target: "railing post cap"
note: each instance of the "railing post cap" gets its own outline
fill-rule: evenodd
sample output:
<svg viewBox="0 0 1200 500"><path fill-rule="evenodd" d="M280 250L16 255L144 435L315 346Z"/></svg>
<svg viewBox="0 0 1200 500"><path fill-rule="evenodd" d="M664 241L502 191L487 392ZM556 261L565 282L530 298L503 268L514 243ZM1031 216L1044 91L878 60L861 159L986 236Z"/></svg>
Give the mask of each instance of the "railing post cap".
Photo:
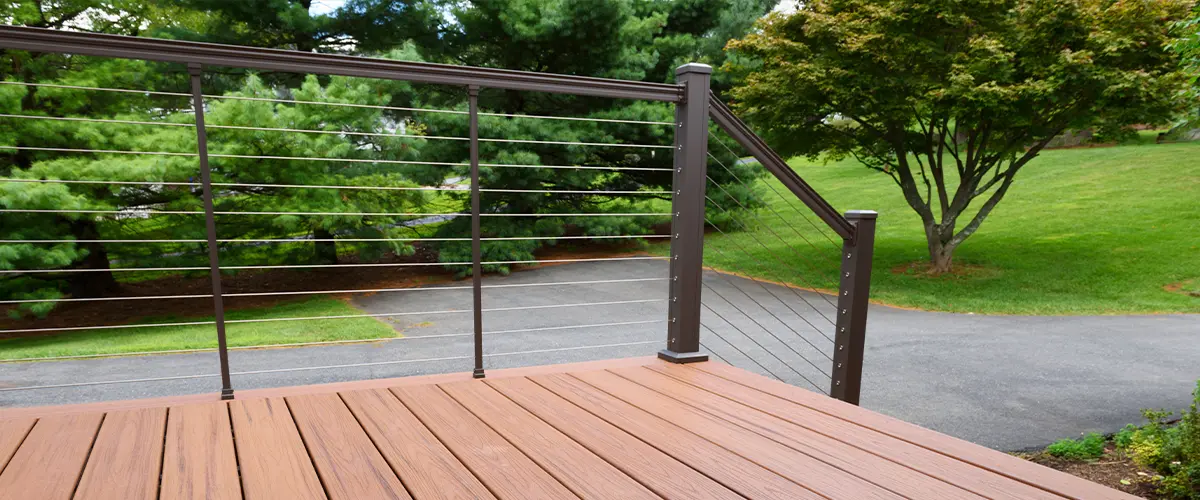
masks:
<svg viewBox="0 0 1200 500"><path fill-rule="evenodd" d="M677 67L676 72L677 76L688 73L710 74L714 71L710 65L699 63L689 63L681 66Z"/></svg>
<svg viewBox="0 0 1200 500"><path fill-rule="evenodd" d="M878 212L870 210L853 210L845 212L845 218L849 220L877 219Z"/></svg>

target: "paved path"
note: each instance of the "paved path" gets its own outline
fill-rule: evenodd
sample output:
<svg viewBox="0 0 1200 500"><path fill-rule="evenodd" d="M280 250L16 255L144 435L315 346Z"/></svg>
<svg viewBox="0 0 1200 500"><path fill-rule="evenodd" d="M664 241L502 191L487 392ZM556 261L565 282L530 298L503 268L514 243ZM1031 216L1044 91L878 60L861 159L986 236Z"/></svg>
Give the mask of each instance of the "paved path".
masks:
<svg viewBox="0 0 1200 500"><path fill-rule="evenodd" d="M1200 374L1200 315L1073 317L984 316L918 312L873 305L870 315L863 406L994 448L1014 450L1044 445L1056 439L1092 430L1111 432L1139 419L1140 407L1183 409ZM354 303L370 313L446 311L456 309L462 312L398 316L390 321L406 338L367 344L231 352L231 364L235 372L311 367L356 363L387 363L348 368L246 374L234 377L235 388L269 387L471 370L470 290L379 294L356 298ZM735 365L763 373L769 371L798 386L826 388L832 327L823 316L833 317L827 297L708 272L706 278L703 343L716 354ZM488 369L652 354L663 346L666 311L665 301L487 312L485 316ZM216 369L215 353L0 365L0 387L210 374ZM491 309L532 306L664 299L666 281L495 288L485 290L484 307ZM208 378L0 393L0 407L134 398L213 391L218 379ZM485 280L486 286L665 277L665 263L657 261L560 265ZM619 326L559 329L564 326L633 323Z"/></svg>

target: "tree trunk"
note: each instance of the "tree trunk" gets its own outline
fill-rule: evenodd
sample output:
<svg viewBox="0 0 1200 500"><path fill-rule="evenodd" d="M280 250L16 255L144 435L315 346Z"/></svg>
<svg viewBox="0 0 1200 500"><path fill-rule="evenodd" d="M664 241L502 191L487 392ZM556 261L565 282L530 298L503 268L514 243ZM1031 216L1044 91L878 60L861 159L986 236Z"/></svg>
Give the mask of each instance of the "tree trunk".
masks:
<svg viewBox="0 0 1200 500"><path fill-rule="evenodd" d="M329 241L315 241L314 262L321 264L338 264L338 258L336 242L332 241L335 237L332 233L324 229L316 229L313 233L315 239L320 240L331 240Z"/></svg>
<svg viewBox="0 0 1200 500"><path fill-rule="evenodd" d="M77 298L100 297L110 294L118 289L118 285L111 270L108 256L104 245L100 243L79 243L78 245L88 252L86 256L72 265L70 269L100 269L104 271L87 271L70 273L68 279L69 290L72 296ZM94 240L99 239L99 232L94 220L76 220L70 222L71 233L78 240Z"/></svg>
<svg viewBox="0 0 1200 500"><path fill-rule="evenodd" d="M930 257L931 271L934 275L950 272L952 269L953 253L957 245L951 245L950 243L954 233L953 227L945 228L938 224L926 224L925 229Z"/></svg>

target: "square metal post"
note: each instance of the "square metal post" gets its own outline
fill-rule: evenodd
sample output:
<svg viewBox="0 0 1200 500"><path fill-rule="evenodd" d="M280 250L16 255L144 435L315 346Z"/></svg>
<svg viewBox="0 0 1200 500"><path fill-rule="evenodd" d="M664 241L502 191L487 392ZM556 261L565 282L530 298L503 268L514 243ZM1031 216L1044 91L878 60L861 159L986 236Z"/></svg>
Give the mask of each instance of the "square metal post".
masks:
<svg viewBox="0 0 1200 500"><path fill-rule="evenodd" d="M210 276L213 298L215 322L217 331L218 349L222 386L221 400L233 399L228 357L220 270L219 265L219 250L216 239L216 228L210 166L208 157L203 96L202 91L202 68L200 64L190 63L188 68L191 79L191 87L194 106L198 156L200 169L210 269Z"/></svg>
<svg viewBox="0 0 1200 500"><path fill-rule="evenodd" d="M833 366L830 394L834 398L857 405L860 397L870 285L877 213L873 211L848 211L844 217L854 225L854 238L844 240L837 310Z"/></svg>
<svg viewBox="0 0 1200 500"><path fill-rule="evenodd" d="M469 104L469 142L471 193L471 226L473 301L474 344L474 378L485 378L483 365L483 349L482 290L481 286L482 277L481 222L480 218L481 209L478 126L478 98L480 87L471 84L468 88Z"/></svg>
<svg viewBox="0 0 1200 500"><path fill-rule="evenodd" d="M668 314L668 337L667 348L659 352L659 357L672 362L683 363L706 361L708 356L700 351L700 321L707 154L709 89L712 70L710 66L701 64L687 64L676 69L676 81L685 87L683 101L676 106L674 179L673 186L670 276L670 298Z"/></svg>

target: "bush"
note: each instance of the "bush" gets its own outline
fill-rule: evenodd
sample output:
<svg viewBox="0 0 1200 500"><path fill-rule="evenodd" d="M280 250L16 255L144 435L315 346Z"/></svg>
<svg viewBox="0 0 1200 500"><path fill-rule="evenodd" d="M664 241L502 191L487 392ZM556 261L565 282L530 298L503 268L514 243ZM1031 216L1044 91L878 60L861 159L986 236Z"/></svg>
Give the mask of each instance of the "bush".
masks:
<svg viewBox="0 0 1200 500"><path fill-rule="evenodd" d="M1061 440L1050 445L1046 450L1048 454L1060 458L1071 460L1094 460L1103 456L1106 440L1103 435L1096 433L1090 433L1078 440L1068 439Z"/></svg>
<svg viewBox="0 0 1200 500"><path fill-rule="evenodd" d="M1198 381L1193 404L1183 412L1177 425L1170 425L1171 412L1148 410L1142 410L1148 423L1140 427L1128 426L1114 436L1114 443L1137 463L1155 470L1163 476L1158 492L1168 498L1180 500L1200 500L1200 381Z"/></svg>

